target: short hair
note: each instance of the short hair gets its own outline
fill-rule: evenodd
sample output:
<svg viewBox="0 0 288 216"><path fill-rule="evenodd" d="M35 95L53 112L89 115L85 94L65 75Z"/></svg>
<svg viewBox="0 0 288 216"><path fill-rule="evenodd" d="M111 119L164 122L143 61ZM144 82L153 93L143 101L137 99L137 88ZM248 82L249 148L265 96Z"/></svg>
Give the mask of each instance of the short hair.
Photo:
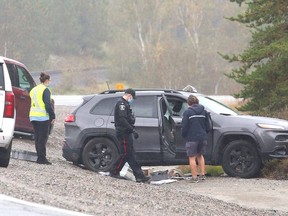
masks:
<svg viewBox="0 0 288 216"><path fill-rule="evenodd" d="M131 94L134 100L136 98L136 94L134 90L131 88L129 88L125 90L125 94Z"/></svg>
<svg viewBox="0 0 288 216"><path fill-rule="evenodd" d="M190 95L187 100L188 105L190 106L194 104L199 104L199 101L197 97L193 95Z"/></svg>

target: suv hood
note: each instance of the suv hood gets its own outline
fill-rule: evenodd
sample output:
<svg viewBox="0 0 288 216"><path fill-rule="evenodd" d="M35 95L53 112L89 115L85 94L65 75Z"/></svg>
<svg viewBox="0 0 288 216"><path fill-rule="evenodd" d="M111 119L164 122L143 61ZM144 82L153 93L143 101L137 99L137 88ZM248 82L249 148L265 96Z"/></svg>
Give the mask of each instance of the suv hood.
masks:
<svg viewBox="0 0 288 216"><path fill-rule="evenodd" d="M288 129L288 121L281 119L266 117L259 116L243 115L239 115L237 116L238 120L240 117L241 119L246 121L247 122L258 124L265 124L281 126L285 128L286 129Z"/></svg>

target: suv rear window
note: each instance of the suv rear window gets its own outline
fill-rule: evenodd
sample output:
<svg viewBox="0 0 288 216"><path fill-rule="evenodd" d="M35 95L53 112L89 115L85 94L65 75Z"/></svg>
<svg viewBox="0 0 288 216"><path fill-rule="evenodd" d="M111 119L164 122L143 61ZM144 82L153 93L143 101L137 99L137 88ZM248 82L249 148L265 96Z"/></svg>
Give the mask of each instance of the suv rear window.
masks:
<svg viewBox="0 0 288 216"><path fill-rule="evenodd" d="M4 77L3 68L3 64L0 64L0 90L4 90L5 86L4 85Z"/></svg>

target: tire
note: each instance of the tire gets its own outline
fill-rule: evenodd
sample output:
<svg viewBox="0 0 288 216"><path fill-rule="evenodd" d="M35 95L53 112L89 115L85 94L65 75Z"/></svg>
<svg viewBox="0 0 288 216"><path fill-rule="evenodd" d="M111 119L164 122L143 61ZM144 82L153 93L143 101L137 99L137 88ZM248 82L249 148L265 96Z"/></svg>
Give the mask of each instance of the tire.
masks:
<svg viewBox="0 0 288 216"><path fill-rule="evenodd" d="M85 146L82 152L82 158L84 166L88 169L97 172L101 171L105 172L110 171L115 163L119 156L119 153L114 143L111 141L107 139L103 138L94 138L88 142Z"/></svg>
<svg viewBox="0 0 288 216"><path fill-rule="evenodd" d="M222 164L223 169L227 175L234 177L235 176L243 178L251 178L255 176L260 172L261 166L262 163L256 148L254 144L244 140L236 140L231 142L230 142L224 150Z"/></svg>
<svg viewBox="0 0 288 216"><path fill-rule="evenodd" d="M11 155L12 141L11 142L8 148L9 149L1 148L0 149L0 167L4 167L7 168L9 164Z"/></svg>

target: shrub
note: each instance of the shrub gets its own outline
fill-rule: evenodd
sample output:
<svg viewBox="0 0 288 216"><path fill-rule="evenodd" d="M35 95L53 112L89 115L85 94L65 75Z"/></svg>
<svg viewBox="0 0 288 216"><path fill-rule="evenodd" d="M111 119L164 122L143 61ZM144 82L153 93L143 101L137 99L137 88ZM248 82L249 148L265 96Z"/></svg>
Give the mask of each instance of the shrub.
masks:
<svg viewBox="0 0 288 216"><path fill-rule="evenodd" d="M282 180L288 180L288 159L282 160L276 159L275 159L265 162L264 167L262 170L262 173L263 177L271 179Z"/></svg>

